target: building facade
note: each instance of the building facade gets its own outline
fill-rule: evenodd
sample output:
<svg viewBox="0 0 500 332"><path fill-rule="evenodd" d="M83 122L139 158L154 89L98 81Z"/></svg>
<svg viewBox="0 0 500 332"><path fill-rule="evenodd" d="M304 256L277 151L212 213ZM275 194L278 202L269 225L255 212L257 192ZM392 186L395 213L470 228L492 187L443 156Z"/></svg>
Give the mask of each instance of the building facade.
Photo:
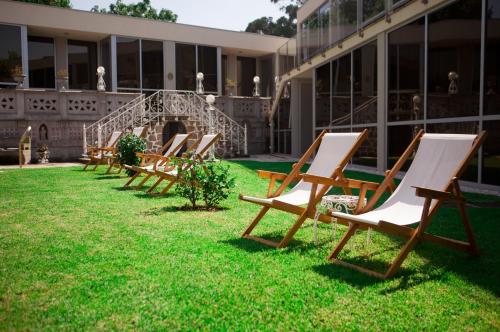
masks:
<svg viewBox="0 0 500 332"><path fill-rule="evenodd" d="M489 136L463 178L482 188L498 190L500 182L500 1L494 0L392 0L367 1L363 0L308 0L298 12L298 33L295 40L284 45L278 50L278 67L283 78L289 81L281 106L274 115L274 151L299 155L319 132L325 129L332 132L357 131L368 128L370 136L351 162L353 166L381 172L391 167L407 146L417 131L422 128L428 132L471 133L486 130Z"/></svg>
<svg viewBox="0 0 500 332"><path fill-rule="evenodd" d="M256 142L249 146L249 153L261 153L269 150L269 133L266 119L274 83L275 51L287 38L209 28L143 19L2 0L0 7L0 137L6 145L15 146L15 141L29 124L33 127L33 147L45 144L50 145L52 160L76 159L82 152L82 127L92 123L142 94L148 96L159 90L196 90L196 74L202 71L204 92L220 96L216 106L225 106L227 113L248 128L249 141ZM96 66L103 66L107 72L104 77L108 94L104 97L96 93ZM12 73L16 68L26 75L22 89L18 88ZM260 75L260 99L253 96L253 78ZM61 93L61 78L69 77L65 91Z"/></svg>

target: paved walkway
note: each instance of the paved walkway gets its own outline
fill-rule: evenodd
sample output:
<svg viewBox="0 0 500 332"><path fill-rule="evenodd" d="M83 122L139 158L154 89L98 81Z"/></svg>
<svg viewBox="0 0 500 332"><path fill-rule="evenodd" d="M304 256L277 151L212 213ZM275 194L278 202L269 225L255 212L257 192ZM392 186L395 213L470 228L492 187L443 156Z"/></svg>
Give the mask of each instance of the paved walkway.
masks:
<svg viewBox="0 0 500 332"><path fill-rule="evenodd" d="M23 168L30 169L46 168L51 167L67 167L78 166L82 166L82 163L64 163L60 162L62 163L57 163L37 164L33 164L23 165ZM18 169L20 165L0 165L0 170L5 169Z"/></svg>

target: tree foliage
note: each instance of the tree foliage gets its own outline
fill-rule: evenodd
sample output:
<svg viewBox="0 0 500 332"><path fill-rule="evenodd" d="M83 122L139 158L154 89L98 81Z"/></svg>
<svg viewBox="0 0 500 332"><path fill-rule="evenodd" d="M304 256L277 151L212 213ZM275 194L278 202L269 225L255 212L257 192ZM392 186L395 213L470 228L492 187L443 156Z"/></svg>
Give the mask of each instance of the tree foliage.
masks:
<svg viewBox="0 0 500 332"><path fill-rule="evenodd" d="M178 16L170 10L163 8L159 11L151 6L150 0L143 0L136 3L127 4L120 0L116 0L116 2L109 5L109 9L101 8L96 4L91 10L93 12L97 12L102 13L136 17L158 20L172 22L176 22Z"/></svg>
<svg viewBox="0 0 500 332"><path fill-rule="evenodd" d="M280 10L284 11L286 15L282 16L275 21L274 22L272 17L261 17L249 23L245 31L285 37L293 37L296 33L296 25L297 13L299 6L303 4L306 0L269 0L276 4L285 2L289 3L280 7Z"/></svg>
<svg viewBox="0 0 500 332"><path fill-rule="evenodd" d="M30 3L47 5L52 6L60 7L65 8L71 8L71 0L16 0L18 1Z"/></svg>

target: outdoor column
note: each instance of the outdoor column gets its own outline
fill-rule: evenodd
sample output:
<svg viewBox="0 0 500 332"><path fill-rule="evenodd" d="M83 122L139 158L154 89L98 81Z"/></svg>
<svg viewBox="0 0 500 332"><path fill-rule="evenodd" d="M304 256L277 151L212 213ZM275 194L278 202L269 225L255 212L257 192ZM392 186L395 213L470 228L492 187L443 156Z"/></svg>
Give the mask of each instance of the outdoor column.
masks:
<svg viewBox="0 0 500 332"><path fill-rule="evenodd" d="M386 56L385 33L380 33L377 38L377 170L380 172L384 172L387 168L387 152L385 139L386 125L386 94L386 78L387 72L386 63Z"/></svg>

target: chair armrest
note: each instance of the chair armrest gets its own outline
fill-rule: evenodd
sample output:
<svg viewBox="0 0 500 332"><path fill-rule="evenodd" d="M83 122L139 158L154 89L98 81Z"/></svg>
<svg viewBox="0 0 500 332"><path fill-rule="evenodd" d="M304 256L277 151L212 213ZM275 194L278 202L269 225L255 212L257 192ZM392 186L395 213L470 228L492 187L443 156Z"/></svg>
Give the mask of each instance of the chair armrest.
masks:
<svg viewBox="0 0 500 332"><path fill-rule="evenodd" d="M353 179L347 178L349 179L345 179L348 181L348 186L351 188L361 189L362 185L363 186L367 189L365 190L375 190L379 188L380 183L373 182Z"/></svg>
<svg viewBox="0 0 500 332"><path fill-rule="evenodd" d="M338 186L345 187L349 185L349 181L347 180L337 180L330 178L313 175L307 174L302 174L302 180L306 182L319 184L331 186Z"/></svg>
<svg viewBox="0 0 500 332"><path fill-rule="evenodd" d="M463 197L459 197L450 192L441 191L432 189L414 186L413 186L416 190L416 195L420 197L435 199L441 199L457 201L464 201Z"/></svg>
<svg viewBox="0 0 500 332"><path fill-rule="evenodd" d="M158 159L156 160L163 158L163 156L158 154L148 153L143 153L137 152L136 155L137 157L141 158L154 159Z"/></svg>
<svg viewBox="0 0 500 332"><path fill-rule="evenodd" d="M289 175L285 173L284 173L261 170L258 170L258 176L261 178L268 179L283 180Z"/></svg>

